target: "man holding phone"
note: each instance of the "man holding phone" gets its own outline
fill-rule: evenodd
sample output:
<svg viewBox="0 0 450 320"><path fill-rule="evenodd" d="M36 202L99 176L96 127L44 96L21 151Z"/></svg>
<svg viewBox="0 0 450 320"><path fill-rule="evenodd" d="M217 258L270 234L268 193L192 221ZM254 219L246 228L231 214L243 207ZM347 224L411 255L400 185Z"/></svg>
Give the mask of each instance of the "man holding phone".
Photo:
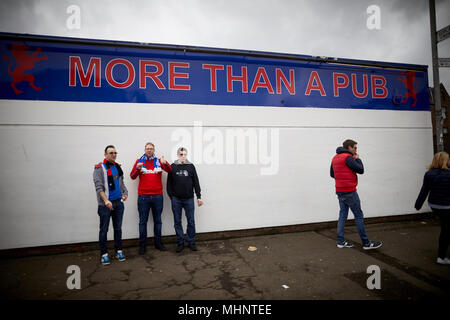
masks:
<svg viewBox="0 0 450 320"><path fill-rule="evenodd" d="M354 245L345 240L344 233L349 207L353 212L358 233L362 241L363 249L367 250L376 249L382 246L382 242L371 242L366 234L363 217L363 213L361 209L360 200L356 188L358 181L357 174L364 174L364 168L363 164L357 153L357 142L349 139L343 142L343 146L337 148L335 157L334 155L330 169L330 176L335 179L335 186L340 208L337 232L337 248L350 248Z"/></svg>

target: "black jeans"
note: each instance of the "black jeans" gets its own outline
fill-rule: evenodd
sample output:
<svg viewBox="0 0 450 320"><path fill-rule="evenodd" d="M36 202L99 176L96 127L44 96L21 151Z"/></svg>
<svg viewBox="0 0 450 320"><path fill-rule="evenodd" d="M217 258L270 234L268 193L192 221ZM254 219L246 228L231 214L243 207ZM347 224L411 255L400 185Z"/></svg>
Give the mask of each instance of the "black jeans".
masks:
<svg viewBox="0 0 450 320"><path fill-rule="evenodd" d="M441 223L441 231L439 239L438 256L439 258L444 259L447 257L447 253L450 242L450 209L436 209L432 208L432 211L438 215L440 219Z"/></svg>

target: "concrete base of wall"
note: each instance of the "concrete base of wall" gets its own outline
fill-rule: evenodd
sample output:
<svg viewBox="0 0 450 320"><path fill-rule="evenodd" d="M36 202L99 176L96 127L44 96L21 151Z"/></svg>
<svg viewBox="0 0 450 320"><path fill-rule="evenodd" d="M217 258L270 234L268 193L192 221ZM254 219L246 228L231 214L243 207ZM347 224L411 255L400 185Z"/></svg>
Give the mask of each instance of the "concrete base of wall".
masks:
<svg viewBox="0 0 450 320"><path fill-rule="evenodd" d="M338 221L330 221L317 223L292 225L238 230L218 232L200 233L196 235L197 241L201 241L220 240L234 238L255 236L296 232L313 231L325 229L336 228ZM33 256L50 255L67 253L82 252L94 250L98 250L99 246L98 242L87 242L83 243L69 244L60 245L44 246L23 248L0 250L0 258L16 258ZM370 218L365 218L365 224L369 224L404 221L410 221L426 219L432 219L436 216L431 212L422 213ZM123 248L138 247L138 239L127 239L122 241ZM176 235L162 237L164 243L176 243ZM354 225L354 219L347 221L346 227ZM108 241L108 248L114 248L114 241ZM153 244L153 238L151 237L148 242L149 246Z"/></svg>

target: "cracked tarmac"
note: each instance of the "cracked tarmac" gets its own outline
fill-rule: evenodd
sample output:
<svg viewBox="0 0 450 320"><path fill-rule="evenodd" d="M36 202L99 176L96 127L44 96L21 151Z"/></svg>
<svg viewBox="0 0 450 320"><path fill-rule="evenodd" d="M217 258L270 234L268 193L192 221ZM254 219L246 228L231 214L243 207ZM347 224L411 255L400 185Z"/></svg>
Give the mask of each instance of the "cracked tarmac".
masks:
<svg viewBox="0 0 450 320"><path fill-rule="evenodd" d="M146 256L138 255L136 247L125 248L126 261L112 260L110 265L104 267L100 264L98 251L4 259L0 260L1 299L60 299L191 300L292 300L311 299L404 300L448 299L450 295L450 266L442 266L435 263L440 228L437 219L428 219L420 221L406 221L365 225L370 239L383 241L383 247L378 250L366 251L362 249L354 226L347 226L346 238L355 244L354 249L336 249L335 229L331 229L197 242L199 251L193 252L187 248L179 254L175 252L176 243L165 243L169 251L161 252L149 247ZM78 265L81 271L81 289L68 290L66 283L70 275L65 272L70 265ZM366 283L369 276L366 269L371 265L378 265L381 271L381 289L368 290ZM255 251L248 251L249 246L257 247Z"/></svg>

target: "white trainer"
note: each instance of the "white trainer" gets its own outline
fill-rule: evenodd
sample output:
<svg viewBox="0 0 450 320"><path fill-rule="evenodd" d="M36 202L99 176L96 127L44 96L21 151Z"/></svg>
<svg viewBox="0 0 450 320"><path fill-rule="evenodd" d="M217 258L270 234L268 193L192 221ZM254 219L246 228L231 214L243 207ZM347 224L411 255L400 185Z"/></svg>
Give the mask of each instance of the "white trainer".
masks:
<svg viewBox="0 0 450 320"><path fill-rule="evenodd" d="M439 264L444 265L450 265L450 259L448 258L446 258L442 259L438 257L436 262Z"/></svg>

